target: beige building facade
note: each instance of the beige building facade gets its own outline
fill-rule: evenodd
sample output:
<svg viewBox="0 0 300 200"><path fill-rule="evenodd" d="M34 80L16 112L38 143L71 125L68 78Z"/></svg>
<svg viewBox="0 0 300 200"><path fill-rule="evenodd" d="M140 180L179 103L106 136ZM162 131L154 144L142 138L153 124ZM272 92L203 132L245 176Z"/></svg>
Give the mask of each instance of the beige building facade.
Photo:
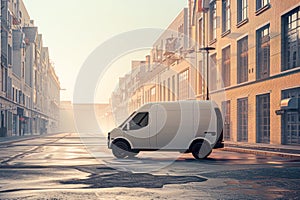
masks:
<svg viewBox="0 0 300 200"><path fill-rule="evenodd" d="M41 134L58 131L59 99L60 86L58 78L50 62L48 48L43 46L43 41L42 37L30 16L22 0L3 0L1 3L1 48L0 99L0 136L18 136L32 134Z"/></svg>
<svg viewBox="0 0 300 200"><path fill-rule="evenodd" d="M122 102L139 102L139 103L121 108L116 104L111 103L114 110L126 110L131 113L144 103L159 101L172 101L192 99L211 99L216 101L223 112L224 120L224 140L233 143L242 144L246 143L272 145L300 145L300 116L299 112L300 104L300 2L296 0L285 1L267 0L228 0L212 1L188 0L188 7L180 13L161 36L153 45L150 55L146 57L146 69L138 77L145 77L136 79L135 73L131 73L122 78L119 89L112 96L112 102L115 102L116 96L122 96ZM188 36L189 40L182 40L182 34ZM133 89L131 81L138 80ZM207 93L207 79L209 84L209 93ZM204 50L210 47L209 53ZM141 63L140 68L145 67Z"/></svg>

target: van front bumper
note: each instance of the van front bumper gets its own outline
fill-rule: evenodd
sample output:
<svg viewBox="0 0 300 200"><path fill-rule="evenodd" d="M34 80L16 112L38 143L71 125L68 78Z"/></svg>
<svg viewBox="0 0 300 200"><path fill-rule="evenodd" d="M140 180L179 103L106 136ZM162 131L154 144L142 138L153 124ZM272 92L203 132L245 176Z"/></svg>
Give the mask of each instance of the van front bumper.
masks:
<svg viewBox="0 0 300 200"><path fill-rule="evenodd" d="M109 149L111 149L111 145L110 136L110 131L108 134L107 141L107 145Z"/></svg>

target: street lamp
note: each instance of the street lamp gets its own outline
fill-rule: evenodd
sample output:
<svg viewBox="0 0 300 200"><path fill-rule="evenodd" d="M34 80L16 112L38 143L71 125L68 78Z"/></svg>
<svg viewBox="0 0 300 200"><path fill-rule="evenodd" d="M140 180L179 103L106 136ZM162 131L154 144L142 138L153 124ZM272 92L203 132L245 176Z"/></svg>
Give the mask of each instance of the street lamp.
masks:
<svg viewBox="0 0 300 200"><path fill-rule="evenodd" d="M205 51L206 51L207 55L207 59L206 68L207 72L206 73L206 89L207 87L206 96L206 100L209 100L209 51L212 51L216 49L214 47L210 47L208 46L206 47L201 48L198 50Z"/></svg>

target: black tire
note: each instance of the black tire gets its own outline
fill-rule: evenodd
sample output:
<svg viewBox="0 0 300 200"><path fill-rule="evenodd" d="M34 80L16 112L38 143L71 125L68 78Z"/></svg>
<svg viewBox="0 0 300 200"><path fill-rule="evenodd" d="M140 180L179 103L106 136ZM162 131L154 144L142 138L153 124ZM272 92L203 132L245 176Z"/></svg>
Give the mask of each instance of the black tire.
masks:
<svg viewBox="0 0 300 200"><path fill-rule="evenodd" d="M198 160L207 158L211 153L212 151L212 149L209 143L205 141L201 142L198 142L193 145L192 149L192 153L194 157L194 158Z"/></svg>
<svg viewBox="0 0 300 200"><path fill-rule="evenodd" d="M122 141L118 141L112 144L112 152L115 157L121 159L125 158L130 156L130 146L126 143Z"/></svg>

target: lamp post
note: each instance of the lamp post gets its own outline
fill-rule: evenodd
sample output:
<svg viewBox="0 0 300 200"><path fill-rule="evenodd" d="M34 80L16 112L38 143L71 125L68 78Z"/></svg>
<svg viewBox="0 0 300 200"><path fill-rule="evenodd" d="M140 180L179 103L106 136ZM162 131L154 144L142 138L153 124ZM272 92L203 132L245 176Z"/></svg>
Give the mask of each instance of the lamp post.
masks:
<svg viewBox="0 0 300 200"><path fill-rule="evenodd" d="M207 87L206 96L206 100L209 100L209 51L216 50L214 49L216 48L212 47L207 46L207 47L200 48L199 50L204 51L206 51L207 56L206 71L206 89Z"/></svg>

